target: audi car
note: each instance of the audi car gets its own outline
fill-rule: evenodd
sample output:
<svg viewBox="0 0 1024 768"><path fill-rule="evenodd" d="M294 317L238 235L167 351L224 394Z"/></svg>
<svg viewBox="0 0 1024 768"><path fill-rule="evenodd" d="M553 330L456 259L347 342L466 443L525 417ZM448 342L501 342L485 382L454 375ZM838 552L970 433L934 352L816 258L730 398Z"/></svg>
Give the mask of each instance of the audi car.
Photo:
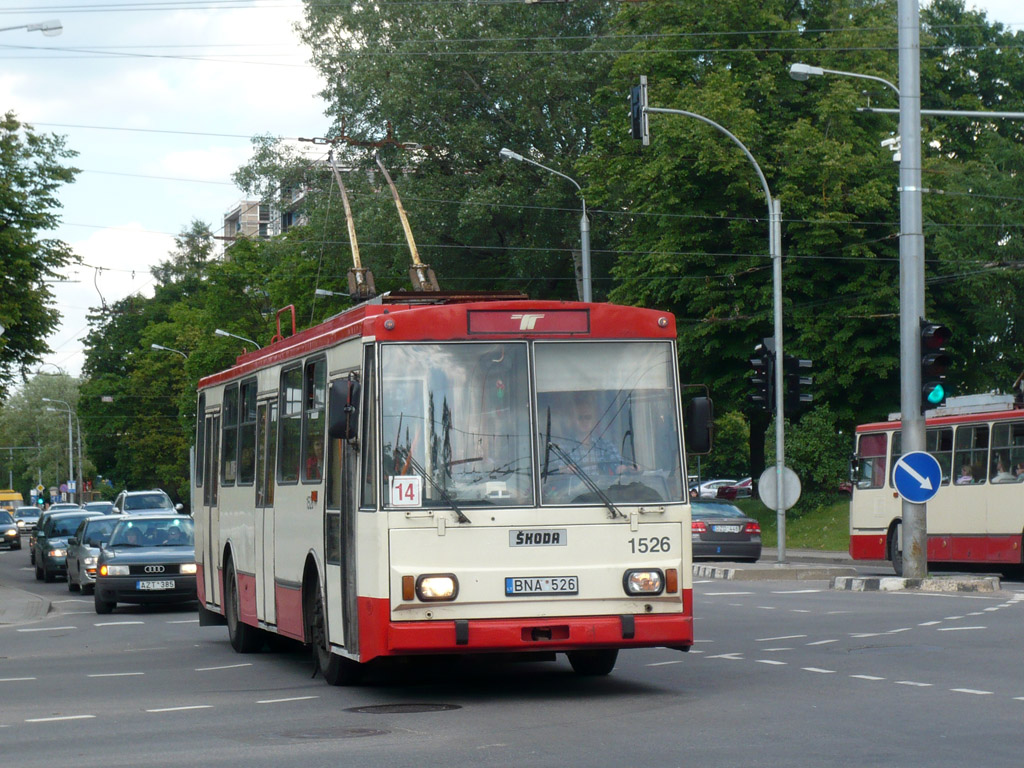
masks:
<svg viewBox="0 0 1024 768"><path fill-rule="evenodd" d="M760 558L762 545L760 525L757 520L747 516L733 504L709 500L691 502L692 552L694 558L726 559L753 562Z"/></svg>
<svg viewBox="0 0 1024 768"><path fill-rule="evenodd" d="M94 603L96 614L108 614L120 603L146 604L190 602L197 600L196 571L193 522L191 518L173 513L162 515L151 514L127 516L119 520L110 535L109 541L102 546L98 559L94 591Z"/></svg>

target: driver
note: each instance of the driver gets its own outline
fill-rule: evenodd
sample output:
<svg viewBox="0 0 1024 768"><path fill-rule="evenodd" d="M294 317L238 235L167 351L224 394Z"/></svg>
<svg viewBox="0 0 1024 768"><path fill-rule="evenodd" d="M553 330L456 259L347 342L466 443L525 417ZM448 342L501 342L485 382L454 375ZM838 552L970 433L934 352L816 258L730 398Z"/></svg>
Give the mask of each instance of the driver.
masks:
<svg viewBox="0 0 1024 768"><path fill-rule="evenodd" d="M567 429L568 446L563 448L574 463L587 474L613 475L636 471L632 463L626 460L612 442L605 437L599 429L598 411L596 398L592 395L578 392L569 409ZM571 466L566 470L573 471Z"/></svg>

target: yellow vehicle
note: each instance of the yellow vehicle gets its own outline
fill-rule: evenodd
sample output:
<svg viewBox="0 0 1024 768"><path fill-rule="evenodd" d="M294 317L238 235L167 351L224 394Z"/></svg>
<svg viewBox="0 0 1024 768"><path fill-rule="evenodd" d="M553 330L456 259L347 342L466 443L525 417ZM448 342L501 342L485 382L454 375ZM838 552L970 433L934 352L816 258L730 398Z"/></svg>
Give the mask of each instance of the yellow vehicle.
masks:
<svg viewBox="0 0 1024 768"><path fill-rule="evenodd" d="M4 489L0 491L0 509L5 509L12 512L19 507L24 506L24 500L22 494L10 489Z"/></svg>

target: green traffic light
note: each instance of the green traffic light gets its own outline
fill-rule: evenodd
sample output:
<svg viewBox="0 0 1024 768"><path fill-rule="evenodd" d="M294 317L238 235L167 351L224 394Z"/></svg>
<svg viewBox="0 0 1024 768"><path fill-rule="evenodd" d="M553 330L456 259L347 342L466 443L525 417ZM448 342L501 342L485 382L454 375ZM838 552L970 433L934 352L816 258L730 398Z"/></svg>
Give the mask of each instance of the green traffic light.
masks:
<svg viewBox="0 0 1024 768"><path fill-rule="evenodd" d="M928 402L934 405L937 405L941 403L945 397L945 391L943 385L936 385L927 396Z"/></svg>

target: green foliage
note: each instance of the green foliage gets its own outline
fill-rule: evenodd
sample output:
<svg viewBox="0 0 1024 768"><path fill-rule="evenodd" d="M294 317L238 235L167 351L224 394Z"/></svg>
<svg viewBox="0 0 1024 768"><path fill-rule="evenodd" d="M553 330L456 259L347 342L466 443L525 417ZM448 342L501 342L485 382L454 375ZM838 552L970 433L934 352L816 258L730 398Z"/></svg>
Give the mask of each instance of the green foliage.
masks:
<svg viewBox="0 0 1024 768"><path fill-rule="evenodd" d="M45 339L59 324L59 312L53 305L54 297L46 281L60 278L59 270L75 258L66 244L43 234L59 225L59 218L55 211L61 207L56 194L61 185L72 182L78 169L63 165L62 161L78 154L66 148L62 137L37 133L32 127L18 121L13 112L7 112L0 120L0 271L2 290L0 301L0 324L6 329L0 339L0 400L5 395L17 371L23 377L48 349Z"/></svg>
<svg viewBox="0 0 1024 768"><path fill-rule="evenodd" d="M750 461L749 452L750 426L741 412L733 411L716 417L713 449L710 455L702 458L702 473L705 478L724 477L742 478L748 474Z"/></svg>

